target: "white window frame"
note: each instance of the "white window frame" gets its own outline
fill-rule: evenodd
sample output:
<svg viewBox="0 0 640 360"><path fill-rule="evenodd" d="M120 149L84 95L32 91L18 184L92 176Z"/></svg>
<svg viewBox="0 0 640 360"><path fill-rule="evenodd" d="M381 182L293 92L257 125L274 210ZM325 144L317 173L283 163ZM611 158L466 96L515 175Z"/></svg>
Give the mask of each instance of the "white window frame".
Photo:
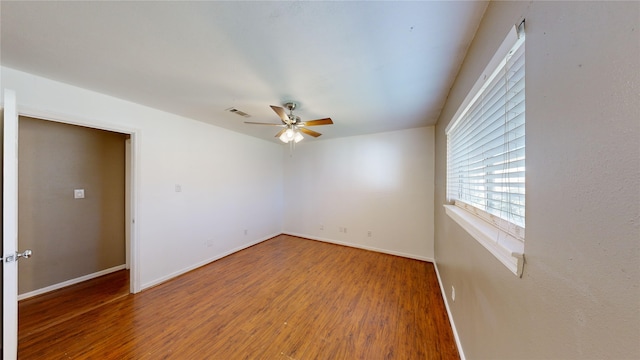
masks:
<svg viewBox="0 0 640 360"><path fill-rule="evenodd" d="M464 229L512 272L517 276L521 278L524 265L524 228L507 221L473 206L449 197L449 189L446 190L449 203L444 205L446 214ZM524 21L511 30L486 68L463 102L446 129L447 136L486 88L487 84L496 76L496 69L502 68L510 51L524 42ZM446 164L449 166L449 157Z"/></svg>

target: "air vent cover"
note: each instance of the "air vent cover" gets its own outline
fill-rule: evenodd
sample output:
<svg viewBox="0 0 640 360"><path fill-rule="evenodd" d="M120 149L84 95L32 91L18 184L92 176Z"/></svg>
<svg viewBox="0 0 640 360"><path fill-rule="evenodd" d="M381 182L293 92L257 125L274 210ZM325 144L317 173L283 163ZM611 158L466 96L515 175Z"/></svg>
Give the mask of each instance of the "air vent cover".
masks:
<svg viewBox="0 0 640 360"><path fill-rule="evenodd" d="M245 112L244 112L233 107L229 108L225 110L234 114L247 118L252 116Z"/></svg>

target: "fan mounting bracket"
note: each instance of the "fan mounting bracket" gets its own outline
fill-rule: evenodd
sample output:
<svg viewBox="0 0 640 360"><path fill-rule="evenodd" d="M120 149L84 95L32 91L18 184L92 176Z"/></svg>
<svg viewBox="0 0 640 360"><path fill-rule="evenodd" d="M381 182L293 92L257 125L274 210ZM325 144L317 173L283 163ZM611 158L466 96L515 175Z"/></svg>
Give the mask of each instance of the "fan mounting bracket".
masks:
<svg viewBox="0 0 640 360"><path fill-rule="evenodd" d="M286 108L290 111L292 111L296 109L297 105L295 102L288 102L284 104L285 108Z"/></svg>

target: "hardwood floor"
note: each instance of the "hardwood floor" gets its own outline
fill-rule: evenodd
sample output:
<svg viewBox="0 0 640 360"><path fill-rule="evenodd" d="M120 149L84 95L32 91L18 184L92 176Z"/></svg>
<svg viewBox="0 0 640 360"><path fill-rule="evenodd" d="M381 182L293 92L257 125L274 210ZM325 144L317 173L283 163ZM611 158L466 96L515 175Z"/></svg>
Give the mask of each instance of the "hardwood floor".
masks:
<svg viewBox="0 0 640 360"><path fill-rule="evenodd" d="M459 359L457 350L432 263L281 235L135 295L121 294L123 286L107 281L98 286L85 285L77 294L61 300L53 297L22 301L20 305L19 359ZM104 300L97 300L96 291L111 294ZM72 309L85 309L71 316Z"/></svg>
<svg viewBox="0 0 640 360"><path fill-rule="evenodd" d="M18 305L19 320L18 325L19 343L27 337L46 330L68 320L81 316L93 310L129 295L129 273L126 269L94 279L70 286L38 296L20 301Z"/></svg>

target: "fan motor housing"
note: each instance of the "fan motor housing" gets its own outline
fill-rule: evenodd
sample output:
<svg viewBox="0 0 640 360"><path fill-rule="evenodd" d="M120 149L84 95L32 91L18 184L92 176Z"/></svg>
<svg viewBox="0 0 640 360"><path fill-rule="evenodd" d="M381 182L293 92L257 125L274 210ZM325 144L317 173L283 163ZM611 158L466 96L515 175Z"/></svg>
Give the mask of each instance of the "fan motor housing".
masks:
<svg viewBox="0 0 640 360"><path fill-rule="evenodd" d="M290 120L293 125L297 124L301 122L301 120L299 116L292 115L288 115Z"/></svg>

